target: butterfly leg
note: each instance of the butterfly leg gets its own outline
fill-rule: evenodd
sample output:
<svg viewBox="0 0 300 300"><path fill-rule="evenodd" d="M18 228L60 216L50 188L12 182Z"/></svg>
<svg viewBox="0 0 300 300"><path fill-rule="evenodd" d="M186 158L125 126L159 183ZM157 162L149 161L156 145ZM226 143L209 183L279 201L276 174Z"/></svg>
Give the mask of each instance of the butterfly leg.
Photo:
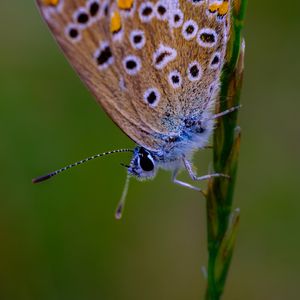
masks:
<svg viewBox="0 0 300 300"><path fill-rule="evenodd" d="M230 177L227 175L219 173L215 173L202 176L198 177L194 172L192 168L192 166L190 162L184 157L183 156L183 161L186 169L188 173L192 180L197 181L207 180L212 178L215 177L224 177L229 179Z"/></svg>
<svg viewBox="0 0 300 300"><path fill-rule="evenodd" d="M216 114L212 116L212 119L216 119L235 111L241 108L243 106L239 105L237 106L235 106L230 108L226 110Z"/></svg>
<svg viewBox="0 0 300 300"><path fill-rule="evenodd" d="M213 146L211 145L206 145L208 146L204 146L204 149L213 149Z"/></svg>
<svg viewBox="0 0 300 300"><path fill-rule="evenodd" d="M197 187L193 186L188 183L181 181L177 179L178 171L180 170L176 169L173 173L172 178L173 183L177 184L184 187L198 191L201 191L201 189Z"/></svg>

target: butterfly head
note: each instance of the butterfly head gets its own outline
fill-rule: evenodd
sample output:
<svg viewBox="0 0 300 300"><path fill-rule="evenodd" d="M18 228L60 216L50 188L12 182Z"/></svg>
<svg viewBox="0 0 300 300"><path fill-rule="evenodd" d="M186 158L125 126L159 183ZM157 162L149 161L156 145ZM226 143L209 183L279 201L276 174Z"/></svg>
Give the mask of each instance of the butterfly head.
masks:
<svg viewBox="0 0 300 300"><path fill-rule="evenodd" d="M136 178L141 180L145 179L149 179L154 178L158 169L158 163L156 160L154 155L148 150L143 147L139 146L135 148L132 160L131 161L130 165L128 168L128 173L131 175L136 177Z"/></svg>

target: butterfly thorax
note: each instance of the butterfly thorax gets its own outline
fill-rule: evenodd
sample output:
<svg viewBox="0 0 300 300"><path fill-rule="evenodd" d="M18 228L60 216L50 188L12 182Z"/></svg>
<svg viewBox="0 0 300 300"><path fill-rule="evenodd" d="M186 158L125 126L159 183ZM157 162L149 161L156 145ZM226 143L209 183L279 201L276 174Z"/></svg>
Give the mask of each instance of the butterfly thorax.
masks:
<svg viewBox="0 0 300 300"><path fill-rule="evenodd" d="M150 150L142 146L138 146L135 148L132 160L128 169L128 173L142 180L153 178L156 174L159 168L175 171L183 167L183 158L191 159L194 151L203 148L207 145L214 126L214 121L210 118L211 114L206 112L205 117L201 116L198 120L194 117L186 118L185 123L182 129L178 134L170 136L166 136L164 145L160 149L154 150Z"/></svg>

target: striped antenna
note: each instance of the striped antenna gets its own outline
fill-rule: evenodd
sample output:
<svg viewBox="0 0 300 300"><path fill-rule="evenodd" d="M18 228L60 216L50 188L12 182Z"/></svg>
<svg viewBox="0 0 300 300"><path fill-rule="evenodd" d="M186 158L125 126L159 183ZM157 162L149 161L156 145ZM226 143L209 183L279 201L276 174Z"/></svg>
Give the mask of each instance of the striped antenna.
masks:
<svg viewBox="0 0 300 300"><path fill-rule="evenodd" d="M69 169L77 166L87 162L94 159L108 155L116 153L129 152L133 152L133 150L131 149L118 149L120 150L115 150L98 154L92 156L82 160L74 163L55 171L45 175L36 178L32 180L32 183L39 183L49 179Z"/></svg>

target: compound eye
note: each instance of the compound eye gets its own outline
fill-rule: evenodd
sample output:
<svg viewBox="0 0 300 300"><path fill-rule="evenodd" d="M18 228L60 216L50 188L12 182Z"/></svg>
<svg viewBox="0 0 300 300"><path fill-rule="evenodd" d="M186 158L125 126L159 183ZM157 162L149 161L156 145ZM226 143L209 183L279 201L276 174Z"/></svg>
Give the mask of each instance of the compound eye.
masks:
<svg viewBox="0 0 300 300"><path fill-rule="evenodd" d="M139 164L140 162L140 166L143 171L148 172L152 171L154 168L154 162L152 158L150 153L144 149L142 147L139 153L140 159Z"/></svg>
<svg viewBox="0 0 300 300"><path fill-rule="evenodd" d="M143 157L141 158L140 159L140 167L141 167L143 171L149 172L153 170L154 168L154 164L152 160L148 157Z"/></svg>

